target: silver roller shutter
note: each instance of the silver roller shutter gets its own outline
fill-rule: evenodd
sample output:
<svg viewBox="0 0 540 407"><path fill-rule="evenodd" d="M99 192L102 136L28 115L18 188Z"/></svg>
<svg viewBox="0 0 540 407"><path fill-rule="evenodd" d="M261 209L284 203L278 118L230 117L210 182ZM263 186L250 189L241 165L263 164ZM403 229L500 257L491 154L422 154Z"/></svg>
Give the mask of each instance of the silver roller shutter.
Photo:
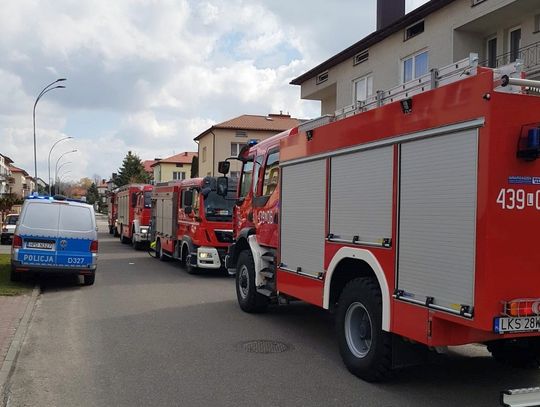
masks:
<svg viewBox="0 0 540 407"><path fill-rule="evenodd" d="M281 218L281 262L284 268L315 276L323 271L324 249L325 238L326 160L315 161L282 167Z"/></svg>
<svg viewBox="0 0 540 407"><path fill-rule="evenodd" d="M330 233L334 235L336 239L351 241L357 235L359 243L383 244L383 239L391 239L392 229L393 160L394 146L389 146L365 151L357 152L335 157L331 161L331 168Z"/></svg>
<svg viewBox="0 0 540 407"><path fill-rule="evenodd" d="M434 305L452 311L458 311L462 305L473 307L475 258L476 224L478 131L474 129L437 137L405 143L401 146L398 266L398 289L403 291L408 298L422 302L431 297Z"/></svg>

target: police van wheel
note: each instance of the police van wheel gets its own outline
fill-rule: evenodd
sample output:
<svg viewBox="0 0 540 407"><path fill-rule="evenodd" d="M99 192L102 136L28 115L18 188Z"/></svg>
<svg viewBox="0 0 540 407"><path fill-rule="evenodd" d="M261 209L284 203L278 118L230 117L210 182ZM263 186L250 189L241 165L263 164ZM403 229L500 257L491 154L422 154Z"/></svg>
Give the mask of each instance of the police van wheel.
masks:
<svg viewBox="0 0 540 407"><path fill-rule="evenodd" d="M376 281L370 278L357 278L347 284L340 295L336 318L336 324L340 353L346 366L351 373L367 381L372 382L384 381L391 376L392 359L391 348L391 334L382 330L382 296Z"/></svg>
<svg viewBox="0 0 540 407"><path fill-rule="evenodd" d="M12 282L16 282L21 281L22 277L22 274L15 271L14 268L12 268L10 274L10 279Z"/></svg>
<svg viewBox="0 0 540 407"><path fill-rule="evenodd" d="M237 298L240 308L244 311L250 313L259 313L265 311L269 302L268 298L258 293L255 286L255 269L253 257L251 251L245 250L240 253L238 258L235 283L236 287Z"/></svg>
<svg viewBox="0 0 540 407"><path fill-rule="evenodd" d="M84 275L84 285L86 286L93 285L95 281L95 274L90 274L92 275Z"/></svg>

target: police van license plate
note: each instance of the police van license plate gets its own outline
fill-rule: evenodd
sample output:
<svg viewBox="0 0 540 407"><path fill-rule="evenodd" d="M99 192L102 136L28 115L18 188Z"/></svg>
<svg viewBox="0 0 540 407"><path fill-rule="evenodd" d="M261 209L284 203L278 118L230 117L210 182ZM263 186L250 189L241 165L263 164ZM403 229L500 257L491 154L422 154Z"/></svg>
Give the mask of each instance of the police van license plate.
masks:
<svg viewBox="0 0 540 407"><path fill-rule="evenodd" d="M52 250L54 247L54 242L48 241L28 241L27 240L26 245L27 248L40 249Z"/></svg>
<svg viewBox="0 0 540 407"><path fill-rule="evenodd" d="M540 316L531 316L527 317L499 317L495 318L494 323L494 331L501 334L504 333L527 332L540 331Z"/></svg>

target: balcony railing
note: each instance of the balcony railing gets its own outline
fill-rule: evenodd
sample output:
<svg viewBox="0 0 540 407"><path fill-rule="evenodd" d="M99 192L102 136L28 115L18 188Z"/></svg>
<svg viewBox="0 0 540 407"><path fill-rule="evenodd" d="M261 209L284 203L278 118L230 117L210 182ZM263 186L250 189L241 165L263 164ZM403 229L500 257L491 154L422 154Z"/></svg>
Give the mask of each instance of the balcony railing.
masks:
<svg viewBox="0 0 540 407"><path fill-rule="evenodd" d="M480 63L480 65L495 68L510 64L517 59L521 60L523 64L523 71L528 72L540 69L540 42L537 42L530 45L523 47L516 51L507 52L496 57L495 61L486 60ZM490 61L492 66L490 66Z"/></svg>

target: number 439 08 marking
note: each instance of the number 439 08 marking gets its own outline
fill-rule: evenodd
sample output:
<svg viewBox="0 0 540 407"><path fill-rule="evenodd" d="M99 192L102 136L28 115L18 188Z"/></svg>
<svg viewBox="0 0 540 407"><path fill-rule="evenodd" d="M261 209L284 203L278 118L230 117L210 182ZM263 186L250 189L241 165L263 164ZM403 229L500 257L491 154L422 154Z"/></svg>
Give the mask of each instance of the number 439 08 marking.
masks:
<svg viewBox="0 0 540 407"><path fill-rule="evenodd" d="M527 207L531 207L540 210L540 190L533 192L527 192L522 189L513 189L511 188L507 189L503 188L500 191L496 202L501 205L502 209L512 210L514 209L518 210L522 210Z"/></svg>

